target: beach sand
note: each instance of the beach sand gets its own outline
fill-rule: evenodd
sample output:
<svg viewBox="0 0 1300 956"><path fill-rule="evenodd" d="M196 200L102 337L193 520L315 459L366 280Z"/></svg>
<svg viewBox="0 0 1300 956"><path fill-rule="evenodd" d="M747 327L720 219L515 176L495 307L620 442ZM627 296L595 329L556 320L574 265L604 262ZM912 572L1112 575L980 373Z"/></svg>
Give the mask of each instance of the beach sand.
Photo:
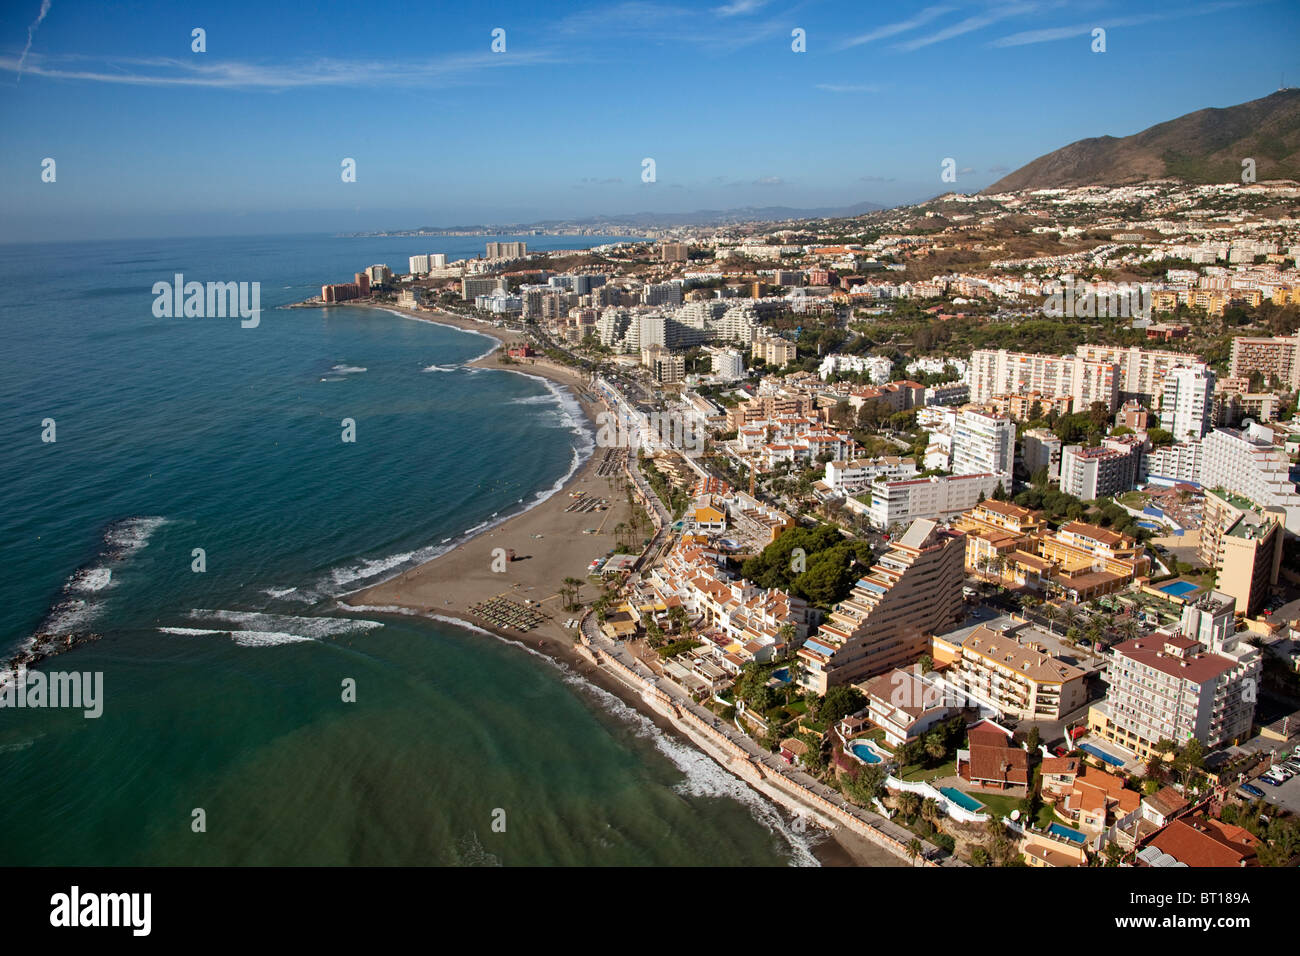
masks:
<svg viewBox="0 0 1300 956"><path fill-rule="evenodd" d="M565 611L559 589L566 576L584 581L578 598L589 602L600 593L586 575L589 562L615 546L614 526L629 519L630 509L622 487L597 474L607 451L598 447L559 491L543 502L466 541L453 550L378 584L347 595L340 602L343 608L387 608L460 620L548 655L644 714L665 732L691 742L626 685L576 653L576 630L562 626L582 613ZM605 405L588 390L583 374L543 360L526 359L502 365L497 351L468 364L474 366L507 370L546 378L570 389L592 422ZM841 827L812 850L823 865L899 866L897 856ZM522 604L526 600L538 603L529 606L547 618L541 626L527 632L500 628L470 611L471 606L497 596ZM429 321L490 335L507 346L525 337L509 330L446 313L416 313L390 306L361 306L386 309L423 321ZM584 492L609 501L609 510L586 513L566 512L574 492ZM517 559L506 564L504 573L492 570L496 548L515 550ZM596 534L583 533L586 528L597 528Z"/></svg>

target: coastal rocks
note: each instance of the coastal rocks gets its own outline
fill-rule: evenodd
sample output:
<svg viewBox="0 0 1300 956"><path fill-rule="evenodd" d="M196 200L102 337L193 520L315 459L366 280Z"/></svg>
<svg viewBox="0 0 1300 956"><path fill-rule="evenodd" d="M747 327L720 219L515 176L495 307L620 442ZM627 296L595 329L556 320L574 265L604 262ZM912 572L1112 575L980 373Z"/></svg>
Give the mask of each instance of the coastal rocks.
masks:
<svg viewBox="0 0 1300 956"><path fill-rule="evenodd" d="M20 669L31 667L80 645L100 640L103 635L94 632L51 633L38 631L33 637L30 643L15 654L4 664L4 670L14 674Z"/></svg>

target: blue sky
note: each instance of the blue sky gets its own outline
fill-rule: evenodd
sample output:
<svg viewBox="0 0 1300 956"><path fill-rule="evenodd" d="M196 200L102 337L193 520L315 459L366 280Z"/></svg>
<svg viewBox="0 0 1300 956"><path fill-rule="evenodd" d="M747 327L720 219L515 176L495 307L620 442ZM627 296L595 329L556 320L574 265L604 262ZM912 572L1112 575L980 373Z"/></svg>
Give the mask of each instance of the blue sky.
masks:
<svg viewBox="0 0 1300 956"><path fill-rule="evenodd" d="M1300 6L1288 0L1147 3L1094 0L937 0L912 4L751 0L537 3L228 2L205 4L9 0L0 14L0 242L60 238L355 230L766 205L807 207L916 201L941 191L940 162L953 156L960 171L956 188L974 192L1034 157L1085 136L1128 134L1201 107L1233 105L1300 82ZM357 182L341 182L340 162L356 159ZM41 182L41 162L56 159L57 182ZM191 52L194 27L206 30L206 53ZM1095 27L1106 29L1106 53L1091 52ZM506 52L491 52L493 29L505 29ZM645 157L656 162L656 183L640 180ZM806 53L791 50L796 27L806 33Z"/></svg>

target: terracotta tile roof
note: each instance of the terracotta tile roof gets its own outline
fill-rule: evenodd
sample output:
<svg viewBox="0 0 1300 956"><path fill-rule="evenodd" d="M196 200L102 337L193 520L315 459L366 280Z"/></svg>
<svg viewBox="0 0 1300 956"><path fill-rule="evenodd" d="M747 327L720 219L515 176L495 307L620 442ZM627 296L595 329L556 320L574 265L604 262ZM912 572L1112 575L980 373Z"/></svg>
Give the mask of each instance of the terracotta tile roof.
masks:
<svg viewBox="0 0 1300 956"><path fill-rule="evenodd" d="M1058 775L1067 774L1077 774L1080 762L1078 758L1072 757L1050 757L1043 760L1041 765L1043 774L1054 774Z"/></svg>
<svg viewBox="0 0 1300 956"><path fill-rule="evenodd" d="M1237 842L1221 829L1225 826L1200 816L1186 820L1176 820L1163 829L1149 844L1190 867L1239 867L1244 863L1252 866L1255 862L1254 843Z"/></svg>
<svg viewBox="0 0 1300 956"><path fill-rule="evenodd" d="M999 746L987 746L972 744L967 769L968 778L974 781L995 781L1011 785L1027 785L1029 780L1028 755L1018 748Z"/></svg>

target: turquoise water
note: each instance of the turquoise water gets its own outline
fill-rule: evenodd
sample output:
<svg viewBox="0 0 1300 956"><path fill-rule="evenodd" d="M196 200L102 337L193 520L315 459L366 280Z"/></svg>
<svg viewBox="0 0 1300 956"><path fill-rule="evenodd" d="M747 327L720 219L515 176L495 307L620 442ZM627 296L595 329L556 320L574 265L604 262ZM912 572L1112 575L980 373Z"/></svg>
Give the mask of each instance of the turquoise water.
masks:
<svg viewBox="0 0 1300 956"><path fill-rule="evenodd" d="M961 808L971 812L979 812L985 809L985 805L974 798L952 787L944 787L939 790L949 801Z"/></svg>
<svg viewBox="0 0 1300 956"><path fill-rule="evenodd" d="M1058 823L1053 823L1048 828L1051 833L1076 843L1082 844L1086 842L1087 838L1082 832L1066 827Z"/></svg>
<svg viewBox="0 0 1300 956"><path fill-rule="evenodd" d="M1158 590L1174 596L1181 597L1198 589L1197 585L1190 582L1182 581L1176 581L1160 587Z"/></svg>
<svg viewBox="0 0 1300 956"><path fill-rule="evenodd" d="M850 751L866 764L877 764L883 760L869 745L864 742L855 742L850 745Z"/></svg>
<svg viewBox="0 0 1300 956"><path fill-rule="evenodd" d="M400 268L412 252L470 253L480 241L259 237L245 239L96 242L0 247L0 277L8 290L0 371L0 527L5 563L0 639L7 656L39 631L103 636L50 661L50 669L104 672L104 713L98 720L61 710L0 710L2 864L302 863L601 864L779 864L810 861L806 843L743 785L603 692L526 650L445 623L335 612L334 597L417 562L550 493L591 447L573 402L533 377L460 367L492 345L483 337L366 309L273 310L376 262ZM242 329L238 319L155 319L151 286L179 272L198 281L261 281L263 314L258 328ZM525 237L555 248L603 241ZM356 442L340 440L345 417L356 422ZM47 417L56 422L56 442L39 440ZM206 833L190 829L195 809L206 814ZM354 680L356 703L343 703L340 687ZM193 570L195 548L205 553L206 571ZM496 810L504 810L505 833L491 827Z"/></svg>
<svg viewBox="0 0 1300 956"><path fill-rule="evenodd" d="M1097 747L1087 743L1079 744L1080 749L1100 759L1104 762L1110 765L1120 767L1124 766L1124 760L1120 758L1113 756Z"/></svg>

